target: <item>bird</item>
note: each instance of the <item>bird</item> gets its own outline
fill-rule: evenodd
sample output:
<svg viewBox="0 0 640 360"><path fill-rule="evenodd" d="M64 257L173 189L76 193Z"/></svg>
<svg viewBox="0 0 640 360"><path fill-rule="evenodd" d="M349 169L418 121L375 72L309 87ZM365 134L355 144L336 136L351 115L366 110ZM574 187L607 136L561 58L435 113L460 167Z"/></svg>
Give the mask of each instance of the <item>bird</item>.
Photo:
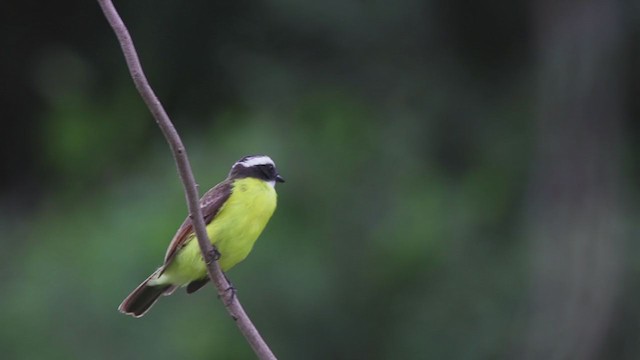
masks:
<svg viewBox="0 0 640 360"><path fill-rule="evenodd" d="M276 183L285 183L280 175L273 160L267 155L251 155L243 157L233 164L227 178L206 192L199 201L206 227L207 234L212 244L216 247L220 268L225 272L246 258L274 212L277 204ZM177 231L167 249L163 264L125 298L118 308L119 312L138 318L147 313L161 295L171 295L177 288L185 286L188 294L198 290L210 280L207 274L205 265L193 228L191 220L187 217Z"/></svg>

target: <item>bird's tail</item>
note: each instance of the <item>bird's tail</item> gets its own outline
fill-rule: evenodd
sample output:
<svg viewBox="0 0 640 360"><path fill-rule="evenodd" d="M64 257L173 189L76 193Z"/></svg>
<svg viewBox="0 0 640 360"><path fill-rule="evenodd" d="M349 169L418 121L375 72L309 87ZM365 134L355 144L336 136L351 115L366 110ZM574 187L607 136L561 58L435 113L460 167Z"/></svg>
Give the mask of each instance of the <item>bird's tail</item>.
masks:
<svg viewBox="0 0 640 360"><path fill-rule="evenodd" d="M172 285L149 285L148 283L153 279L158 277L163 268L159 268L125 298L118 308L120 312L137 318L143 316L159 298L163 294L169 295L174 291L176 287Z"/></svg>

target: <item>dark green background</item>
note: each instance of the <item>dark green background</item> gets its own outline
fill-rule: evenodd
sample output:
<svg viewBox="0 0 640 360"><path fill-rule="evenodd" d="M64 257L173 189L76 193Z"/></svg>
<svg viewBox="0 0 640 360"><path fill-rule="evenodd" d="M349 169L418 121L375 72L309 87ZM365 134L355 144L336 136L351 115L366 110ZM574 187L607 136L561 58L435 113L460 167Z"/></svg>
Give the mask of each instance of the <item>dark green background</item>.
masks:
<svg viewBox="0 0 640 360"><path fill-rule="evenodd" d="M246 154L265 153L273 157L287 183L278 186L279 208L248 259L229 274L246 309L276 354L283 359L633 359L640 357L640 255L638 216L640 49L640 4L636 1L589 0L521 2L416 1L145 1L116 2L135 40L146 73L185 142L201 192L222 180L233 162ZM0 109L3 171L0 184L0 348L5 359L249 359L254 356L210 287L188 297L183 291L162 300L142 320L124 316L115 311L122 298L161 263L166 246L187 213L184 197L169 149L132 84L114 35L94 1L16 2L6 3L0 17Z"/></svg>

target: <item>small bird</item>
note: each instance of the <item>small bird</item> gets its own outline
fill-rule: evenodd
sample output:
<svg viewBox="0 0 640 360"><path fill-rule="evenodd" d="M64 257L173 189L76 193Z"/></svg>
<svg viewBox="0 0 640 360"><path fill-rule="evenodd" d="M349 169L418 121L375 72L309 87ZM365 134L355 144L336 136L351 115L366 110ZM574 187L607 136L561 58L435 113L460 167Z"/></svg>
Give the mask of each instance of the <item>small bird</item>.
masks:
<svg viewBox="0 0 640 360"><path fill-rule="evenodd" d="M222 270L226 271L245 259L275 210L277 201L275 186L276 182L284 182L271 158L264 155L244 156L235 163L226 179L205 193L200 202L201 207L206 226L208 237L219 253L219 264ZM118 309L122 313L136 317L142 317L158 299L160 295L171 295L179 286L187 286L186 293L193 293L206 284L209 280L199 246L195 237L191 220L187 217L174 236L167 250L163 265L152 274L125 298Z"/></svg>

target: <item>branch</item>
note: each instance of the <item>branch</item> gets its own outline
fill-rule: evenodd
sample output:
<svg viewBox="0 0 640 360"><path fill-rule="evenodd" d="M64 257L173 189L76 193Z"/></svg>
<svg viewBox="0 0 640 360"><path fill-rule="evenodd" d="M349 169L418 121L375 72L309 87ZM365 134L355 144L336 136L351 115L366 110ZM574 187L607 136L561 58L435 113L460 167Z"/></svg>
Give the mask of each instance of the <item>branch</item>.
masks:
<svg viewBox="0 0 640 360"><path fill-rule="evenodd" d="M189 216L192 222L200 249L207 268L208 275L215 285L218 293L231 317L235 320L238 327L255 352L259 359L277 359L274 355L257 330L245 312L237 297L231 292L226 291L230 286L214 256L215 250L208 237L199 202L199 196L196 184L184 145L170 119L149 84L145 76L132 40L126 27L115 8L110 0L97 0L104 14L117 37L123 52L130 74L137 89L164 135L172 151L181 180L183 184L189 210Z"/></svg>

